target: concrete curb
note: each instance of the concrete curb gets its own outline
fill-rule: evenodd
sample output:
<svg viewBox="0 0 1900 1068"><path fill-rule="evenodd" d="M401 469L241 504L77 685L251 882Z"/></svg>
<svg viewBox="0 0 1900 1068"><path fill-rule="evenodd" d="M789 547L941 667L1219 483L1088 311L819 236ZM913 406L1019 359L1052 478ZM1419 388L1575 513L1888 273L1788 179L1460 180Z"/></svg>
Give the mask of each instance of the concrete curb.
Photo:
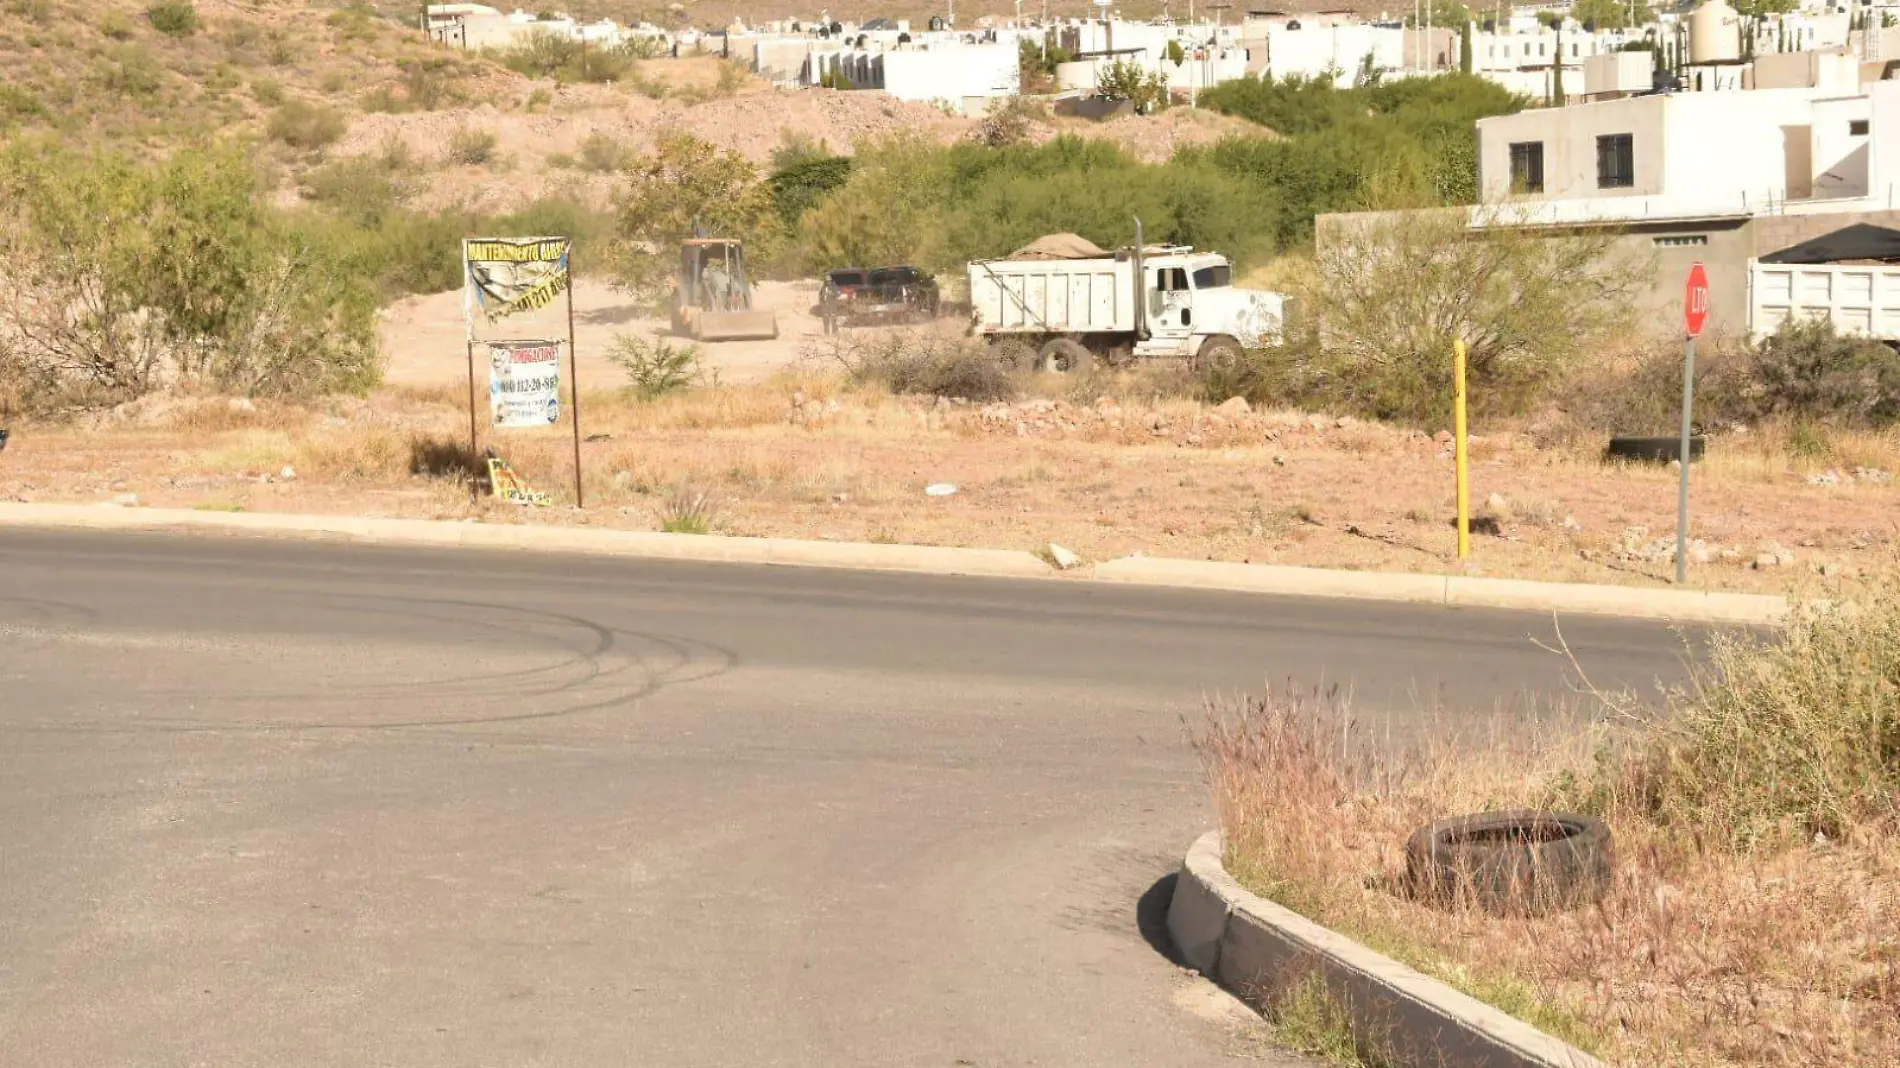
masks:
<svg viewBox="0 0 1900 1068"><path fill-rule="evenodd" d="M1601 1061L1527 1024L1242 888L1222 867L1220 833L1211 831L1192 844L1177 882L1166 923L1185 961L1257 1006L1276 992L1315 974L1344 1005L1361 1040L1375 1043L1393 1063L1413 1068L1604 1068Z"/></svg>
<svg viewBox="0 0 1900 1068"><path fill-rule="evenodd" d="M1048 565L1034 555L1020 551L730 537L548 526L262 513L236 513L82 505L0 504L0 527L56 527L107 530L211 529L243 534L354 541L379 544L557 551L700 562L787 565L988 577L1047 578L1053 574Z"/></svg>
<svg viewBox="0 0 1900 1068"><path fill-rule="evenodd" d="M267 513L236 513L94 505L0 503L0 527L41 527L122 530L201 529L253 535L347 540L381 544L556 551L687 561L854 569L957 576L1056 579L1269 594L1572 613L1724 624L1774 624L1790 610L1784 598L1762 595L1634 588L1406 573L1368 572L1141 557L1112 560L1061 574L1032 553L1010 550L686 535L576 527Z"/></svg>
<svg viewBox="0 0 1900 1068"><path fill-rule="evenodd" d="M1451 606L1535 610L1694 622L1741 624L1771 624L1780 622L1790 610L1786 599L1779 596L1687 590L1657 590L1610 586L1411 573L1368 572L1129 556L1095 565L1092 577L1101 581L1326 597L1371 599Z"/></svg>

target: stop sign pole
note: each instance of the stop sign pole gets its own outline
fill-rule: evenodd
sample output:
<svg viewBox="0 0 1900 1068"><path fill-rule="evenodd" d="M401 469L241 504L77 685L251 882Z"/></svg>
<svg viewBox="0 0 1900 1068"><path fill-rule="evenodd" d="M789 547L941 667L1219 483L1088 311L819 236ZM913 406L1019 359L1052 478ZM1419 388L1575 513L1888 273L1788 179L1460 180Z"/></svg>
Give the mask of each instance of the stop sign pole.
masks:
<svg viewBox="0 0 1900 1068"><path fill-rule="evenodd" d="M1684 299L1685 352L1679 457L1679 486L1677 539L1675 559L1677 585L1684 585L1687 581L1687 544L1689 491L1692 454L1692 418L1696 340L1706 324L1709 308L1708 278L1704 264L1697 260L1691 267L1686 280Z"/></svg>

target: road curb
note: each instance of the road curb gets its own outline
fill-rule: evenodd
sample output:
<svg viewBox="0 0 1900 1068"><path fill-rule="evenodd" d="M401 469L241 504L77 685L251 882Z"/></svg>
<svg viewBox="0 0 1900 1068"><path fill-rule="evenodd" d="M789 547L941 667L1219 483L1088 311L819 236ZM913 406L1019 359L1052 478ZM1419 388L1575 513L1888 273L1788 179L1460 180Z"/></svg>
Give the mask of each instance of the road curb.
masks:
<svg viewBox="0 0 1900 1068"><path fill-rule="evenodd" d="M1625 587L1411 573L1367 572L1148 557L1127 557L1095 565L1092 577L1100 581L1310 596L1383 600L1450 606L1549 611L1692 622L1765 625L1779 623L1790 611L1786 599L1779 596L1690 590L1656 590Z"/></svg>
<svg viewBox="0 0 1900 1068"><path fill-rule="evenodd" d="M760 564L924 573L958 576L1049 578L1053 572L1035 555L1022 551L729 537L568 527L269 513L235 513L84 505L0 504L0 527L56 527L107 530L209 529L243 534L354 541L377 544L555 551L699 562Z"/></svg>
<svg viewBox="0 0 1900 1068"><path fill-rule="evenodd" d="M0 527L39 527L126 530L200 529L252 535L347 540L379 544L557 551L684 561L834 568L977 577L1032 578L1302 596L1602 615L1687 622L1766 625L1780 622L1790 610L1785 598L1765 595L1633 588L1409 573L1370 572L1144 557L1119 558L1063 574L1032 553L1014 550L729 537L537 525L275 513L239 513L97 505L0 503Z"/></svg>
<svg viewBox="0 0 1900 1068"><path fill-rule="evenodd" d="M1411 1068L1605 1068L1599 1060L1509 1015L1242 888L1223 867L1220 832L1208 832L1190 847L1175 887L1166 925L1185 961L1257 1007L1279 992L1315 975L1344 1006L1361 1041L1376 1045L1390 1062Z"/></svg>

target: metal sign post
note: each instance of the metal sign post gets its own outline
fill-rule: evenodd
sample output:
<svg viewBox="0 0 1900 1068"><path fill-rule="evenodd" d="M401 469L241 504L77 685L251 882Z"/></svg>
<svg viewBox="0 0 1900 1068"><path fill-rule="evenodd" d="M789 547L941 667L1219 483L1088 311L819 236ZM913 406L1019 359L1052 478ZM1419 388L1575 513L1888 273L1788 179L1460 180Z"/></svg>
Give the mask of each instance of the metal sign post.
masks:
<svg viewBox="0 0 1900 1068"><path fill-rule="evenodd" d="M1684 307L1685 347L1683 393L1678 464L1680 468L1676 554L1676 584L1685 585L1687 581L1688 506L1692 455L1692 421L1696 340L1706 324L1709 308L1708 280L1704 263L1697 261L1691 266L1685 285Z"/></svg>
<svg viewBox="0 0 1900 1068"><path fill-rule="evenodd" d="M471 463L478 447L475 372L473 353L476 340L474 322L478 307L491 322L516 313L538 310L550 304L556 296L564 296L567 329L569 406L571 412L574 497L576 508L584 507L578 370L571 257L573 241L569 236L465 239L462 243L464 274L464 300L469 386ZM546 399L547 425L556 422L559 404L559 361L556 353L551 376L535 376L527 384L535 390L551 389ZM491 394L499 398L506 386L491 382ZM523 426L531 424L511 421L504 425ZM477 493L471 473L471 497ZM493 342L497 345L517 344L513 342ZM498 406L497 426L502 424Z"/></svg>

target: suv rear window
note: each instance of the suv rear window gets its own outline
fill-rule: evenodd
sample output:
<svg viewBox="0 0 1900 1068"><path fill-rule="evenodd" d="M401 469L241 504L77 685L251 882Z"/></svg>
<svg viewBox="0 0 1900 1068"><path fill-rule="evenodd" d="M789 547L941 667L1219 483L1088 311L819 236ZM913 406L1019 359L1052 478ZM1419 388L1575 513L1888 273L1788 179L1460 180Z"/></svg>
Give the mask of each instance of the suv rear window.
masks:
<svg viewBox="0 0 1900 1068"><path fill-rule="evenodd" d="M891 284L908 285L915 284L922 280L922 272L913 267L899 266L871 270L870 275L871 284Z"/></svg>
<svg viewBox="0 0 1900 1068"><path fill-rule="evenodd" d="M865 271L853 269L851 270L835 270L828 273L828 280L835 286L853 286L865 284Z"/></svg>

